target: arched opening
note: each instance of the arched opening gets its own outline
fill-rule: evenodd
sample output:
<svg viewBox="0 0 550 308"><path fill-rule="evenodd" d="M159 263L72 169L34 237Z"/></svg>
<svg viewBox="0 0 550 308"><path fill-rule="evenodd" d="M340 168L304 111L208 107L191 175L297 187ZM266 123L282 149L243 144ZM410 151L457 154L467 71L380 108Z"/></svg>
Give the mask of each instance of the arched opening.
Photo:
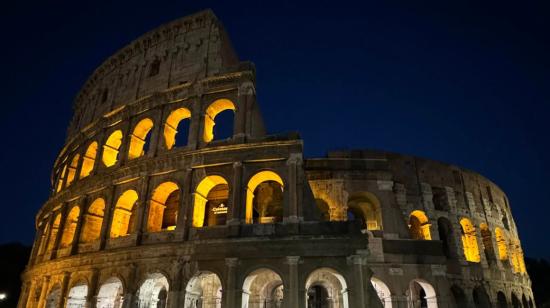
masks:
<svg viewBox="0 0 550 308"><path fill-rule="evenodd" d="M123 286L121 280L115 277L112 277L104 282L101 286L98 293L97 297L97 301L96 308L121 308L123 303Z"/></svg>
<svg viewBox="0 0 550 308"><path fill-rule="evenodd" d="M51 290L46 299L45 308L58 308L61 300L61 289L60 287L56 287Z"/></svg>
<svg viewBox="0 0 550 308"><path fill-rule="evenodd" d="M521 246L518 240L516 240L512 242L511 249L511 256L510 260L512 264L512 268L513 272L518 273L525 273L526 271L524 260L523 253Z"/></svg>
<svg viewBox="0 0 550 308"><path fill-rule="evenodd" d="M475 306L479 308L488 308L492 307L489 296L485 290L482 286L479 286L474 288L473 293L473 298Z"/></svg>
<svg viewBox="0 0 550 308"><path fill-rule="evenodd" d="M432 285L427 282L419 279L415 279L410 282L408 293L408 299L410 307L417 308L438 308L436 293Z"/></svg>
<svg viewBox="0 0 550 308"><path fill-rule="evenodd" d="M380 203L376 197L370 193L364 192L363 193L353 194L348 200L348 220L359 220L363 229L372 230L382 230L382 219Z"/></svg>
<svg viewBox="0 0 550 308"><path fill-rule="evenodd" d="M491 231L489 229L488 225L485 223L481 223L480 226L480 230L483 242L483 245L486 258L489 262L496 260Z"/></svg>
<svg viewBox="0 0 550 308"><path fill-rule="evenodd" d="M135 127L130 137L130 144L128 154L128 159L134 159L143 156L148 149L149 143L150 132L153 127L153 122L150 118L145 118L140 121Z"/></svg>
<svg viewBox="0 0 550 308"><path fill-rule="evenodd" d="M79 206L73 206L68 215L65 221L64 228L60 243L60 248L64 248L68 247L73 243L74 237L78 223L80 212Z"/></svg>
<svg viewBox="0 0 550 308"><path fill-rule="evenodd" d="M529 297L529 306L527 307L532 308L536 307L534 306L534 302L532 297Z"/></svg>
<svg viewBox="0 0 550 308"><path fill-rule="evenodd" d="M284 186L283 181L279 175L272 171L260 171L250 178L247 185L246 214L246 223L272 223L282 221L283 213L283 194Z"/></svg>
<svg viewBox="0 0 550 308"><path fill-rule="evenodd" d="M64 165L62 171L59 176L58 179L56 188L56 192L58 192L62 189L65 177L65 175L67 171L67 165Z"/></svg>
<svg viewBox="0 0 550 308"><path fill-rule="evenodd" d="M463 307L467 307L468 303L467 304L466 296L463 290L459 287L455 285L454 284L451 288L451 293L453 297L454 301L454 306L458 308ZM478 307L480 306L475 306Z"/></svg>
<svg viewBox="0 0 550 308"><path fill-rule="evenodd" d="M515 308L521 308L521 304L519 299L516 295L516 294L512 292L511 299L512 297L512 307Z"/></svg>
<svg viewBox="0 0 550 308"><path fill-rule="evenodd" d="M227 208L229 193L229 187L227 181L220 176L212 175L204 178L198 185L194 195L193 222L193 227L197 227L221 225L225 224L227 216Z"/></svg>
<svg viewBox="0 0 550 308"><path fill-rule="evenodd" d="M61 214L57 214L53 222L51 229L50 235L48 240L48 244L47 251L49 252L53 250L55 246L55 242L58 234L61 220Z"/></svg>
<svg viewBox="0 0 550 308"><path fill-rule="evenodd" d="M529 304L525 296L525 294L523 294L522 297L522 304L524 308L530 308Z"/></svg>
<svg viewBox="0 0 550 308"><path fill-rule="evenodd" d="M234 116L235 106L231 100L225 99L218 99L211 104L206 110L205 117L204 134L203 138L205 142L209 142L215 139L213 138L216 137L218 139L225 136L220 136L221 131L220 129L216 129L217 136L215 133L214 128L217 124L216 117L221 113L228 110L228 115ZM223 127L225 131L229 128ZM232 127L230 130L232 136ZM228 126L227 124L222 126Z"/></svg>
<svg viewBox="0 0 550 308"><path fill-rule="evenodd" d="M371 283L373 286L384 308L392 308L392 302L391 293L389 288L384 282L377 278L373 277L371 279Z"/></svg>
<svg viewBox="0 0 550 308"><path fill-rule="evenodd" d="M343 276L333 269L327 268L321 268L312 272L308 277L306 281L306 294L307 308L349 308L347 284Z"/></svg>
<svg viewBox="0 0 550 308"><path fill-rule="evenodd" d="M480 257L475 228L474 227L470 220L466 218L462 218L460 221L462 235L461 236L463 247L465 257L467 261L471 262L480 263Z"/></svg>
<svg viewBox="0 0 550 308"><path fill-rule="evenodd" d="M43 232L42 232L39 246L38 251L38 255L43 255L44 251L45 251L48 240L48 233L50 229L50 225L51 224L47 223L43 226Z"/></svg>
<svg viewBox="0 0 550 308"><path fill-rule="evenodd" d="M242 308L275 308L282 307L284 292L283 283L281 277L273 271L268 269L258 269L247 276L243 284L242 303Z"/></svg>
<svg viewBox="0 0 550 308"><path fill-rule="evenodd" d="M315 199L317 207L319 210L321 215L320 218L321 221L330 221L330 208L327 202L324 200L320 198L317 198Z"/></svg>
<svg viewBox="0 0 550 308"><path fill-rule="evenodd" d="M98 240L100 236L104 215L105 205L105 201L101 198L97 198L92 202L87 211L84 217L84 221L81 233L80 243L89 243Z"/></svg>
<svg viewBox="0 0 550 308"><path fill-rule="evenodd" d="M503 230L497 227L496 229L495 227L495 234L499 255L499 259L503 261L508 259L508 251L507 247L508 245L507 241L506 236L503 231Z"/></svg>
<svg viewBox="0 0 550 308"><path fill-rule="evenodd" d="M222 287L220 279L216 274L209 272L202 272L197 274L189 280L186 289L184 308L221 308L222 294Z"/></svg>
<svg viewBox="0 0 550 308"><path fill-rule="evenodd" d="M178 212L178 208L180 199L180 190L177 184L173 182L164 182L157 187L154 191L151 199L148 218L148 232L156 232L164 230L175 230Z"/></svg>
<svg viewBox="0 0 550 308"><path fill-rule="evenodd" d="M499 291L498 293L497 291L497 307L500 308L508 308L507 300L505 295L503 292Z"/></svg>
<svg viewBox="0 0 550 308"><path fill-rule="evenodd" d="M125 236L134 232L135 230L136 207L136 203L138 199L138 195L136 191L132 190L127 190L120 196L116 204L114 211L110 233L110 237L113 238Z"/></svg>
<svg viewBox="0 0 550 308"><path fill-rule="evenodd" d="M169 150L175 147L183 146L187 144L188 132L190 124L191 112L186 108L180 108L171 112L166 120L164 128L164 136L166 148Z"/></svg>
<svg viewBox="0 0 550 308"><path fill-rule="evenodd" d="M86 307L86 301L88 294L88 286L84 283L79 283L71 288L69 291L67 299L66 308L82 308Z"/></svg>
<svg viewBox="0 0 550 308"><path fill-rule="evenodd" d="M448 219L444 217L440 217L437 222L438 222L438 229L439 237L442 242L443 249L444 253L447 258L456 258L457 254L456 253L456 247L453 229L451 223Z"/></svg>
<svg viewBox="0 0 550 308"><path fill-rule="evenodd" d="M431 225L429 222L428 218L424 212L419 210L415 210L410 214L409 221L409 230L411 238L417 240L431 240L431 234L430 229Z"/></svg>
<svg viewBox="0 0 550 308"><path fill-rule="evenodd" d="M80 178L83 178L89 176L93 170L94 169L95 161L97 155L98 143L94 141L88 147L83 157L82 165L81 167Z"/></svg>
<svg viewBox="0 0 550 308"><path fill-rule="evenodd" d="M118 160L119 149L122 143L123 134L121 130L116 130L109 136L107 140L103 146L103 151L102 160L105 166L109 167L115 165Z"/></svg>
<svg viewBox="0 0 550 308"><path fill-rule="evenodd" d="M75 154L68 168L67 182L66 186L68 186L72 184L72 183L75 179L77 169L80 158L80 156L79 154Z"/></svg>
<svg viewBox="0 0 550 308"><path fill-rule="evenodd" d="M159 273L149 274L146 280L142 283L138 292L138 307L143 308L167 308L167 293L169 289L169 284L167 278L163 275Z"/></svg>

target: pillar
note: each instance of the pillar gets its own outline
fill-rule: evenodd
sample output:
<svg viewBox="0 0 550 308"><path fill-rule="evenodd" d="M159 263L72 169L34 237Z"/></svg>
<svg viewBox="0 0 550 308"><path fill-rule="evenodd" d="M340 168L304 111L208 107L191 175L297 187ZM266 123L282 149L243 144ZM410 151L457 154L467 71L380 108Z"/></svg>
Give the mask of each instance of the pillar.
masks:
<svg viewBox="0 0 550 308"><path fill-rule="evenodd" d="M192 206L191 199L191 190L193 186L192 179L193 171L191 168L187 168L185 174L185 178L181 189L182 195L181 193L180 204L178 210L178 214L176 226L176 230L179 235L179 240L183 240L186 238L188 230L188 224L190 209Z"/></svg>
<svg viewBox="0 0 550 308"><path fill-rule="evenodd" d="M202 143L201 127L203 127L203 112L201 107L200 97L203 93L199 93L199 98L195 101L193 103L190 107L191 115L189 128L188 139L188 143L187 147L191 150L196 149L198 144Z"/></svg>
<svg viewBox="0 0 550 308"><path fill-rule="evenodd" d="M63 276L61 281L60 300L59 300L57 308L62 308L66 307L66 305L68 294L68 286L70 274L69 272L63 272Z"/></svg>
<svg viewBox="0 0 550 308"><path fill-rule="evenodd" d="M348 285L349 291L349 301L351 307L366 307L367 302L365 296L365 280L363 276L363 262L364 264L363 256L359 255L353 255L349 257L348 262L352 270L352 278L351 276L352 283Z"/></svg>
<svg viewBox="0 0 550 308"><path fill-rule="evenodd" d="M230 207L227 219L227 224L231 225L235 225L239 224L242 218L242 207L243 209L242 198L243 194L246 193L246 187L244 190L242 187L242 179L243 167L242 162L233 162L233 175L231 191L232 191L231 207Z"/></svg>
<svg viewBox="0 0 550 308"><path fill-rule="evenodd" d="M284 297L285 307L289 308L298 307L305 307L305 303L301 302L304 300L304 296L300 296L304 293L303 290L303 286L299 285L298 269L298 265L300 260L300 256L286 256L286 263L288 266L288 289L284 289Z"/></svg>
<svg viewBox="0 0 550 308"><path fill-rule="evenodd" d="M39 298L38 303L35 307L31 307L33 308L41 308L45 306L45 303L49 286L50 277L49 276L45 276L42 281L41 286L42 284L40 296Z"/></svg>
<svg viewBox="0 0 550 308"><path fill-rule="evenodd" d="M99 271L97 268L93 268L92 273L90 277L88 289L88 294L86 298L86 307L92 308L96 308L97 300L97 296L99 285Z"/></svg>
<svg viewBox="0 0 550 308"><path fill-rule="evenodd" d="M26 307L30 292L29 292L31 288L31 282L29 281L25 282L23 282L21 289L21 291L18 302L17 307L18 308L24 308Z"/></svg>
<svg viewBox="0 0 550 308"><path fill-rule="evenodd" d="M116 200L116 189L114 185L110 187L110 196L109 200L106 200L105 210L100 235L100 246L99 250L103 250L105 248L107 240L110 238L110 232L112 221Z"/></svg>
<svg viewBox="0 0 550 308"><path fill-rule="evenodd" d="M288 172L287 183L286 183L288 194L288 199L286 211L283 218L283 222L297 223L298 221L297 188L297 170L296 166L298 157L290 157L287 161Z"/></svg>
<svg viewBox="0 0 550 308"><path fill-rule="evenodd" d="M182 270L184 262L184 259L176 259L178 260L173 260L171 268L171 272L173 273L173 278L171 286L170 284L169 292L167 298L167 304L168 302L167 308L176 308L184 306L185 294L185 290L183 286L183 275Z"/></svg>
<svg viewBox="0 0 550 308"><path fill-rule="evenodd" d="M226 282L225 286L226 288L223 292L223 300L222 298L223 307L242 307L242 295L240 291L241 287L237 286L236 276L236 272L238 264L238 258L225 258L226 270Z"/></svg>
<svg viewBox="0 0 550 308"><path fill-rule="evenodd" d="M83 197L80 201L80 212L72 243L71 244L71 250L70 255L75 255L78 251L78 246L80 241L80 237L83 223L84 223L84 218L86 214L88 206L88 197Z"/></svg>
<svg viewBox="0 0 550 308"><path fill-rule="evenodd" d="M147 224L148 214L150 203L148 200L148 196L149 180L151 178L144 173L140 174L142 180L139 189L138 196L138 200L134 206L138 206L137 213L137 220L138 224L133 231L136 233L136 245L140 245L143 233L147 232Z"/></svg>

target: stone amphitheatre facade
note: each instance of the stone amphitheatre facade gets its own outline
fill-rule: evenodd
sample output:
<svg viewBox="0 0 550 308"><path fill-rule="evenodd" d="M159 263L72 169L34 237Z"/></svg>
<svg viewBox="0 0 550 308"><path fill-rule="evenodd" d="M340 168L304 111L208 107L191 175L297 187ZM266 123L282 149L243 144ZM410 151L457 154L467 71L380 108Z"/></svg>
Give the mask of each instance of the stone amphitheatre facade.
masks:
<svg viewBox="0 0 550 308"><path fill-rule="evenodd" d="M403 155L370 150L333 152L322 158L303 158L303 140L296 134L266 134L256 97L254 65L239 61L220 23L211 11L203 11L159 27L123 48L98 67L77 95L66 141L53 167L51 195L36 216L36 238L28 267L24 273L19 307L95 307L99 308L142 307L289 307L341 308L382 307L534 307L529 277L526 273L520 241L506 195L490 181L474 172L439 162ZM219 123L224 118L232 129Z"/></svg>

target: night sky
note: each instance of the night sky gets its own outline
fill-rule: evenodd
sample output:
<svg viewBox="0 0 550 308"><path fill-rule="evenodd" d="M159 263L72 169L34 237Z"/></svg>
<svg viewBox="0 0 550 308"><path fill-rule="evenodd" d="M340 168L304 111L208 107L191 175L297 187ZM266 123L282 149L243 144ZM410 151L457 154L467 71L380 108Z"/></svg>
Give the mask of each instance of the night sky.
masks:
<svg viewBox="0 0 550 308"><path fill-rule="evenodd" d="M549 150L550 110L550 5L529 1L507 3L483 1L436 1L408 1L347 2L343 1L319 1L307 3L252 1L248 3L195 1L92 1L10 1L3 4L0 21L2 32L1 113L0 129L3 133L0 161L4 172L0 182L2 215L0 226L0 243L16 241L31 244L34 237L34 216L49 195L51 167L64 142L74 97L87 78L102 61L134 39L159 25L208 7L222 20L241 59L256 63L258 97L269 133L298 130L305 142L305 152L308 157L325 155L326 151L335 149L372 148L404 153L444 161L475 170L497 183L508 195L526 256L550 258L550 244L547 228L550 222Z"/></svg>

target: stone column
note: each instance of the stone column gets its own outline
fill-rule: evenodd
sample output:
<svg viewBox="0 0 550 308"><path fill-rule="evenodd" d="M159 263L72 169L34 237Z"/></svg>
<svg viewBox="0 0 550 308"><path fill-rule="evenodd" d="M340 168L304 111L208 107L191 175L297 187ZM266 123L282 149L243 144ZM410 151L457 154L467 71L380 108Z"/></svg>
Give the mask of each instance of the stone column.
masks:
<svg viewBox="0 0 550 308"><path fill-rule="evenodd" d="M67 212L68 208L67 203L62 204L61 213L61 218L57 234L55 239L54 240L54 246L53 244L50 260L56 257L57 255L57 251L59 247L60 242L64 232L65 226L67 219Z"/></svg>
<svg viewBox="0 0 550 308"><path fill-rule="evenodd" d="M242 197L243 193L242 184L242 175L243 169L242 162L233 162L233 174L232 185L231 189L232 193L231 205L229 211L227 219L227 224L232 225L236 225L240 224L241 220L243 204L242 203L243 198Z"/></svg>
<svg viewBox="0 0 550 308"><path fill-rule="evenodd" d="M299 307L305 307L305 303L303 303L303 290L302 292L303 287L299 285L298 268L300 257L298 256L286 256L286 263L288 266L288 290L284 290L284 300L286 308Z"/></svg>
<svg viewBox="0 0 550 308"><path fill-rule="evenodd" d="M149 208L150 202L148 202L148 193L149 181L150 177L145 174L145 172L139 175L141 176L142 180L138 194L139 198L135 206L138 206L137 213L137 220L138 224L133 231L136 232L136 245L140 245L142 239L143 233L147 233L147 224Z"/></svg>
<svg viewBox="0 0 550 308"><path fill-rule="evenodd" d="M22 308L26 307L29 296L30 293L29 293L31 286L31 282L27 281L25 282L23 282L17 306L17 308Z"/></svg>
<svg viewBox="0 0 550 308"><path fill-rule="evenodd" d="M245 82L241 84L238 90L238 103L235 118L234 134L233 138L239 142L244 142L247 136L250 132L250 128L247 129L247 123L251 122L250 115L250 108L253 104L255 92L253 84L250 82Z"/></svg>
<svg viewBox="0 0 550 308"><path fill-rule="evenodd" d="M190 213L192 213L192 196L191 192L193 185L193 171L190 167L186 169L185 177L182 189L182 194L180 200L180 206L178 210L178 213L176 229L180 237L179 240L184 240L187 236L189 226L189 222L191 219Z"/></svg>
<svg viewBox="0 0 550 308"><path fill-rule="evenodd" d="M110 237L110 232L112 224L113 215L116 204L116 188L113 184L110 188L111 192L110 193L111 197L106 202L104 215L100 235L100 250L103 250L105 248L107 241Z"/></svg>
<svg viewBox="0 0 550 308"><path fill-rule="evenodd" d="M349 294L350 307L367 307L366 304L367 304L365 296L365 283L363 275L363 262L364 264L363 256L357 255L353 255L348 258L348 263L352 269L352 282Z"/></svg>
<svg viewBox="0 0 550 308"><path fill-rule="evenodd" d="M298 218L297 189L296 191L297 183L297 170L296 166L299 158L292 154L287 161L288 175L285 188L288 192L288 202L287 211L284 215L283 220L285 222L296 223L299 221Z"/></svg>
<svg viewBox="0 0 550 308"><path fill-rule="evenodd" d="M86 307L92 308L96 308L97 302L97 296L99 285L99 271L97 268L93 268L89 283L89 287L88 292L86 299Z"/></svg>
<svg viewBox="0 0 550 308"><path fill-rule="evenodd" d="M76 254L78 251L78 247L80 240L81 232L84 221L84 218L86 214L88 206L88 197L86 196L81 198L80 203L80 213L79 215L77 224L71 245L71 250L70 255Z"/></svg>
<svg viewBox="0 0 550 308"><path fill-rule="evenodd" d="M201 133L203 125L201 122L203 122L203 113L201 104L200 93L196 101L194 101L190 109L191 114L188 137L188 142L187 147L192 150L196 149L198 145L203 141Z"/></svg>
<svg viewBox="0 0 550 308"><path fill-rule="evenodd" d="M170 290L167 297L167 308L174 308L183 307L184 303L184 296L181 295L185 293L184 289L182 293L182 283L183 279L182 270L184 262L184 259L177 259L172 261L171 272L173 274L172 279L173 277L172 283L170 286Z"/></svg>
<svg viewBox="0 0 550 308"><path fill-rule="evenodd" d="M50 277L49 276L45 276L44 278L43 276L42 286L40 296L37 305L34 307L28 307L31 308L41 308L45 306L45 303L49 286Z"/></svg>
<svg viewBox="0 0 550 308"><path fill-rule="evenodd" d="M68 294L68 285L70 276L70 272L63 272L63 276L61 281L60 300L59 300L57 308L62 308L66 307Z"/></svg>
<svg viewBox="0 0 550 308"><path fill-rule="evenodd" d="M222 298L223 307L241 307L242 295L240 290L237 285L236 276L236 271L238 264L238 258L225 258L226 268L226 290L223 290L223 300Z"/></svg>
<svg viewBox="0 0 550 308"><path fill-rule="evenodd" d="M138 278L138 268L136 264L133 263L128 266L130 273L128 279L129 285L126 286L125 291L123 302L122 304L122 308L138 308L138 299L136 295L137 291L139 287L135 285L136 281Z"/></svg>

